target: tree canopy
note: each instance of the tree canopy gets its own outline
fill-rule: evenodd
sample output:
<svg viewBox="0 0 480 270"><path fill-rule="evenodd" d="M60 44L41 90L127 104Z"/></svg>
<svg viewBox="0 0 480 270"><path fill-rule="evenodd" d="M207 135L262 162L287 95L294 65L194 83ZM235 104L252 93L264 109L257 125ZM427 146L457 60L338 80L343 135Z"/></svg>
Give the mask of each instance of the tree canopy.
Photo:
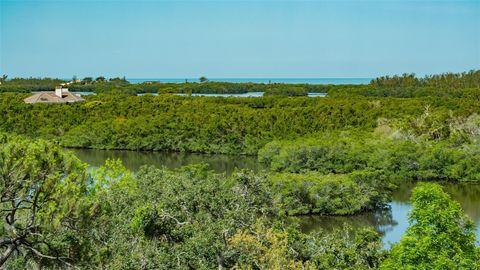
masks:
<svg viewBox="0 0 480 270"><path fill-rule="evenodd" d="M453 201L442 189L438 184L423 183L414 189L411 200L413 208L409 215L410 226L398 244L394 245L387 260L382 264L382 269L480 269L480 247L475 247L475 227L472 220L465 216L458 202Z"/></svg>

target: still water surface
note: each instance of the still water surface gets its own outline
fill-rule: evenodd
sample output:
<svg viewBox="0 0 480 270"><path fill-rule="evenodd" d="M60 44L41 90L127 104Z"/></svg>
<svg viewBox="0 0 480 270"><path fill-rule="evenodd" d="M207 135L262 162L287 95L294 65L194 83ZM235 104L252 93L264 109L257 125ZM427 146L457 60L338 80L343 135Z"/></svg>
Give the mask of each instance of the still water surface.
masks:
<svg viewBox="0 0 480 270"><path fill-rule="evenodd" d="M386 247L388 247L392 244L398 242L404 233L408 226L408 214L411 209L411 205L409 201L411 191L414 186L414 183L406 183L401 186L393 193L393 197L387 208L351 216L333 216L329 217L309 216L299 217L295 218L300 222L301 229L306 232L310 232L321 229L327 230L332 230L335 228L342 228L344 222L354 228L373 227L379 232ZM480 185L466 184L443 184L445 191L451 195L454 200L458 201L467 215L474 220L476 225L477 245L480 245Z"/></svg>
<svg viewBox="0 0 480 270"><path fill-rule="evenodd" d="M246 156L212 155L166 152L144 152L109 150L72 149L72 151L83 161L95 167L103 165L106 159L120 159L128 170L136 170L143 165L150 165L160 167L175 168L189 164L206 163L216 172L230 174L236 169L251 169L257 171L265 168L257 162L256 157ZM307 216L294 218L300 222L300 226L303 231L308 232L323 229L328 231L337 228L342 228L344 222L355 228L373 226L381 235L386 247L393 243L398 242L408 226L408 213L411 208L409 200L414 183L405 183L394 192L392 202L389 203L388 208L352 216L339 217ZM477 244L480 244L480 185L464 184L444 184L445 189L453 198L460 203L466 214L472 218L477 225Z"/></svg>
<svg viewBox="0 0 480 270"><path fill-rule="evenodd" d="M146 165L160 167L164 167L172 169L187 165L202 163L208 163L211 169L219 173L231 174L236 168L241 169L261 170L263 166L257 162L256 158L251 156L238 156L214 154L214 155L188 153L168 152L142 152L134 151L112 150L78 149L71 149L77 156L82 161L94 167L102 166L106 159L120 159L126 168L133 171L138 170L141 166Z"/></svg>

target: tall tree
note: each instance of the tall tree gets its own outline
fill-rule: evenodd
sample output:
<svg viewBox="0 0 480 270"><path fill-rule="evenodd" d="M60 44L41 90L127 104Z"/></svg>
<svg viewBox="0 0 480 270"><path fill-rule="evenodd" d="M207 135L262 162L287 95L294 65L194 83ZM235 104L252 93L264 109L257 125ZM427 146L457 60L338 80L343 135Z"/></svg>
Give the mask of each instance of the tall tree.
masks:
<svg viewBox="0 0 480 270"><path fill-rule="evenodd" d="M78 220L78 214L81 208L79 196L86 191L86 184L84 180L84 165L72 154L64 152L60 147L45 141L29 141L19 138L8 138L4 135L0 140L0 212L1 218L0 235L0 269L10 260L30 261L40 265L53 263L68 264L71 259L70 255L79 243L76 239L74 229Z"/></svg>
<svg viewBox="0 0 480 270"><path fill-rule="evenodd" d="M105 77L101 76L98 77L94 80L97 82L102 82L106 81Z"/></svg>
<svg viewBox="0 0 480 270"><path fill-rule="evenodd" d="M86 77L81 81L85 84L89 84L92 83L93 79L92 77Z"/></svg>
<svg viewBox="0 0 480 270"><path fill-rule="evenodd" d="M390 256L382 265L382 269L480 269L480 249L475 246L475 228L473 223L463 212L459 203L452 200L448 194L444 192L439 184L425 183L415 187L412 196L412 204L413 208L409 216L410 225L405 234L402 238L399 243L393 246Z"/></svg>

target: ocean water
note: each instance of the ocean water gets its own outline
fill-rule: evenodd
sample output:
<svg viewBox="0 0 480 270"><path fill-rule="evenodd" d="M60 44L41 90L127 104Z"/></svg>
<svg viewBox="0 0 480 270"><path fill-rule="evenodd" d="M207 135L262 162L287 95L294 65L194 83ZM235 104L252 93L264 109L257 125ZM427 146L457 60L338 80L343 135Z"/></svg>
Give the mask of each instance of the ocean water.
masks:
<svg viewBox="0 0 480 270"><path fill-rule="evenodd" d="M264 84L273 83L298 84L368 84L372 78L209 78L209 81L218 82L246 83L250 82L255 83L266 83ZM172 83L197 82L200 81L196 78L130 78L126 79L131 83L155 82Z"/></svg>

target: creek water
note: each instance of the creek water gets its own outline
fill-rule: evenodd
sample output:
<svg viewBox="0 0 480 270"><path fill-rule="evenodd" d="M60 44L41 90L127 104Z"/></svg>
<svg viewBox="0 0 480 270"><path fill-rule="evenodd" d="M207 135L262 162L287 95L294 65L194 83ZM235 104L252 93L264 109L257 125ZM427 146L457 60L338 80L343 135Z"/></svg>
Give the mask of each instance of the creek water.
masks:
<svg viewBox="0 0 480 270"><path fill-rule="evenodd" d="M300 228L305 232L310 232L322 229L328 231L337 228L342 228L345 223L355 229L366 227L374 227L377 232L381 235L384 244L387 248L392 244L398 242L408 227L408 214L411 209L411 205L409 200L412 190L415 185L414 183L404 183L393 193L392 200L385 209L379 209L375 211L349 216L303 216L293 218L300 222ZM480 185L468 184L442 184L446 192L450 194L453 199L459 202L466 214L473 219L476 225L476 233L477 245L480 245Z"/></svg>
<svg viewBox="0 0 480 270"><path fill-rule="evenodd" d="M83 161L94 167L103 165L106 159L121 159L126 169L137 170L143 165L149 165L158 167L175 168L189 164L208 163L211 169L219 173L231 174L236 169L249 169L257 171L265 168L256 159L256 157L248 156L213 155L167 152L143 152L111 150L71 149ZM379 232L386 247L399 241L408 226L408 213L412 207L409 200L414 183L404 183L393 193L392 200L386 208L351 216L307 216L295 217L303 232L311 232L317 230L331 230L335 228L342 228L345 223L354 228L373 227ZM453 199L459 202L467 215L474 220L477 226L476 230L477 244L480 245L480 185L468 184L443 184L445 191L449 193Z"/></svg>
<svg viewBox="0 0 480 270"><path fill-rule="evenodd" d="M238 156L214 154L213 155L189 153L167 152L141 152L135 151L113 150L78 149L71 149L80 160L94 167L102 166L107 159L120 159L125 167L132 171L138 170L142 165L161 167L165 167L171 169L187 165L202 163L208 163L210 167L214 172L230 174L236 169L249 169L257 171L263 168L262 164L258 163L255 157L247 156Z"/></svg>

